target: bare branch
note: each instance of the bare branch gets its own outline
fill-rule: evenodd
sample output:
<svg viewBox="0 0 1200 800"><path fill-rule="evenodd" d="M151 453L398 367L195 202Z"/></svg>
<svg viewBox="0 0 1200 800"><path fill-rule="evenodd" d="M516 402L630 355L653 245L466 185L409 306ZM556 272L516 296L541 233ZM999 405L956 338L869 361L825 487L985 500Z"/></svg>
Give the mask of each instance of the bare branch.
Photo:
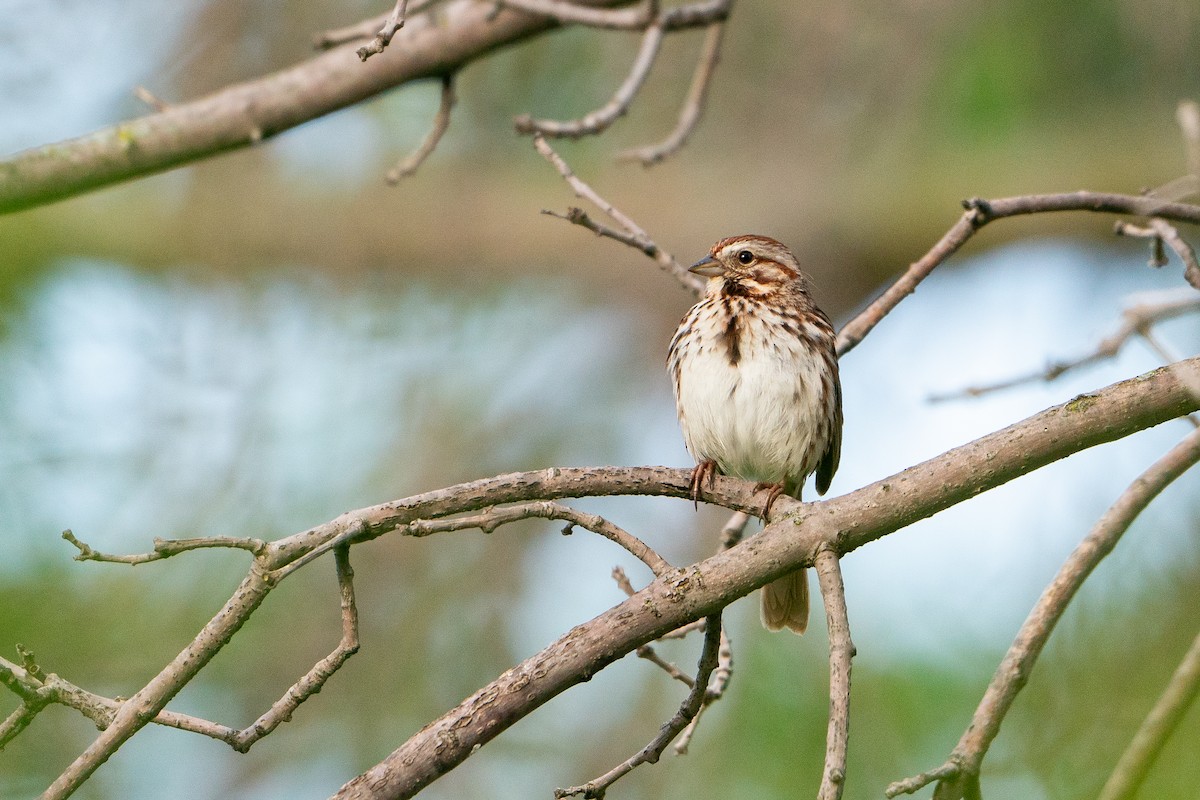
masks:
<svg viewBox="0 0 1200 800"><path fill-rule="evenodd" d="M322 50L347 43L375 37L392 17L395 10L349 25L321 32L315 35L313 39L314 48ZM411 19L413 15L436 4L440 0L412 0L405 15L406 19Z"/></svg>
<svg viewBox="0 0 1200 800"><path fill-rule="evenodd" d="M652 644L645 644L638 647L635 651L636 655L660 667L671 677L691 687L694 683L693 679L680 671L675 665L665 661L658 655ZM620 565L613 567L611 575L618 586L628 597L632 597L637 592ZM701 619L663 635L659 640L668 639L684 638L687 634L695 630L703 630L705 621Z"/></svg>
<svg viewBox="0 0 1200 800"><path fill-rule="evenodd" d="M724 22L716 22L709 26L688 93L681 110L679 120L675 128L661 143L627 150L618 155L619 159L640 161L645 167L659 163L679 150L690 136L702 116L708 91L719 57L724 28Z"/></svg>
<svg viewBox="0 0 1200 800"><path fill-rule="evenodd" d="M231 744L238 752L247 752L254 743L270 733L282 723L290 720L296 709L308 699L321 690L330 677L340 669L345 662L359 650L358 618L353 585L354 573L349 560L349 547L344 545L334 549L335 565L339 587L342 628L342 636L334 650L316 664L275 702L270 709L244 730L237 733Z"/></svg>
<svg viewBox="0 0 1200 800"><path fill-rule="evenodd" d="M818 549L814 562L825 607L829 637L830 685L830 705L825 760L818 800L840 800L845 785L848 741L851 679L851 662L856 653L850 634L844 585L837 553L829 545Z"/></svg>
<svg viewBox="0 0 1200 800"><path fill-rule="evenodd" d="M514 121L517 131L524 134L538 133L545 136L574 138L601 133L620 117L626 114L630 105L643 84L660 50L664 35L662 23L655 21L647 27L643 36L641 46L625 81L605 105L577 120L564 121L546 120L536 120L527 115L518 116Z"/></svg>
<svg viewBox="0 0 1200 800"><path fill-rule="evenodd" d="M240 752L246 752L254 743L286 721L305 700L320 691L325 682L358 650L358 633L348 549L342 546L334 552L341 597L343 635L336 649L296 682L272 708L246 729L240 731L206 720L161 709L195 674L170 674L170 667L125 702L88 692L55 675L46 675L32 665L32 655L27 655L24 669L0 658L0 681L24 699L23 705L0 725L0 744L14 737L46 705L54 703L74 708L95 722L104 732L47 790L43 798L68 797L102 762L107 747L115 748L148 722L205 735L225 742ZM253 570L239 591L189 647L171 664L181 670L193 659L206 663L224 645L245 619L232 616L243 613L248 616L266 594L262 589L248 595L245 591L257 573ZM107 744L119 735L115 745ZM233 619L233 630L226 630ZM141 709L140 715L130 709Z"/></svg>
<svg viewBox="0 0 1200 800"><path fill-rule="evenodd" d="M408 0L397 0L391 13L386 17L382 26L378 31L371 43L358 49L356 53L361 61L366 61L370 56L381 53L391 41L396 32L404 26L407 8Z"/></svg>
<svg viewBox="0 0 1200 800"><path fill-rule="evenodd" d="M652 258L656 257L659 251L656 245L630 233L609 227L595 221L582 208L571 206L564 214L546 208L540 213L562 219L590 230L599 236L610 238L639 250Z"/></svg>
<svg viewBox="0 0 1200 800"><path fill-rule="evenodd" d="M69 796L102 764L134 734L155 719L165 706L230 640L265 599L277 582L263 567L268 559L266 554L255 557L255 563L232 596L191 642L150 682L120 705L109 724L100 734L64 771L42 795L42 800L60 800ZM340 535L357 533L361 524L353 519L335 525L339 531L331 540L336 540Z"/></svg>
<svg viewBox="0 0 1200 800"><path fill-rule="evenodd" d="M591 8L560 0L495 0L499 5L551 18L562 24L578 24L599 29L622 30L644 30L656 16L656 1L646 0L633 7L624 9L605 9Z"/></svg>
<svg viewBox="0 0 1200 800"><path fill-rule="evenodd" d="M729 640L727 627L722 623L721 637L717 657L717 666L713 673L702 705L692 720L684 729L674 747L676 755L686 755L691 741L705 710L714 703L722 698L732 676L733 656L731 641Z"/></svg>
<svg viewBox="0 0 1200 800"><path fill-rule="evenodd" d="M1200 636L1197 636L1169 681L1165 690L1136 733L1100 793L1099 800L1132 800L1164 746L1200 692Z"/></svg>
<svg viewBox="0 0 1200 800"><path fill-rule="evenodd" d="M1037 381L1052 381L1067 373L1082 367L1115 357L1134 335L1147 336L1151 327L1158 322L1192 313L1200 312L1200 299L1185 288L1159 299L1137 302L1122 311L1120 324L1116 331L1102 339L1091 352L1075 358L1050 362L1044 369L990 384L970 386L959 390L931 395L930 402L939 402L967 397L977 397L993 392ZM1178 359L1164 356L1164 361L1170 362Z"/></svg>
<svg viewBox="0 0 1200 800"><path fill-rule="evenodd" d="M937 800L958 800L971 786L978 787L981 764L1009 709L1028 679L1038 656L1069 603L1083 582L1105 556L1111 551L1134 520L1165 487L1200 460L1200 430L1194 430L1135 480L1105 513L1072 553L1042 594L998 668L980 703L968 728L944 766L927 775L938 775ZM911 779L891 785L886 792L889 797L922 788Z"/></svg>
<svg viewBox="0 0 1200 800"><path fill-rule="evenodd" d="M126 555L115 555L100 553L79 539L69 529L62 532L61 537L76 547L80 551L74 558L78 561L90 561L136 565L160 560L193 550L208 548L225 548L246 550L257 556L262 554L267 544L259 539L217 536L173 540L157 538L153 539L154 551L149 553Z"/></svg>
<svg viewBox="0 0 1200 800"><path fill-rule="evenodd" d="M659 10L659 0L645 0L634 8L615 10L605 10L586 7L578 3L561 0L497 0L499 5L517 9L553 19L562 24L578 24L599 29L622 30L645 30L647 26L656 21L662 24L667 32L705 25L726 19L732 6L732 0L703 0Z"/></svg>
<svg viewBox="0 0 1200 800"><path fill-rule="evenodd" d="M344 43L293 66L136 119L77 138L20 152L0 160L0 213L11 212L62 199L117 182L151 174L253 144L301 124L412 81L444 75L503 47L552 29L559 23L549 17L508 10L495 14L492 4L473 0L448 0L440 4L436 22L430 14L407 15L403 47L394 47L387 58L373 59L365 67L354 55L354 42ZM622 0L581 0L580 5L614 6ZM669 18L688 21L685 16L673 15Z"/></svg>
<svg viewBox="0 0 1200 800"><path fill-rule="evenodd" d="M718 611L705 619L705 636L692 690L674 716L663 725L657 736L640 751L605 774L586 784L568 789L555 789L555 798L562 798L578 795L588 798L602 798L608 787L642 763L657 763L666 747L694 720L703 706L709 679L717 665L722 626L721 615Z"/></svg>
<svg viewBox="0 0 1200 800"><path fill-rule="evenodd" d="M603 198L585 182L576 175L558 153L554 151L541 135L535 133L533 137L534 144L539 153L551 163L572 188L578 197L588 200L621 226L631 236L640 243L639 249L651 256L662 269L675 277L678 281L695 294L699 294L704 285L704 281L681 265L668 253L657 246L645 231L629 217Z"/></svg>
<svg viewBox="0 0 1200 800"><path fill-rule="evenodd" d="M1200 224L1200 206L1166 201L1151 197L1081 191L1072 193L1041 195L1032 195L992 200L973 199L964 202L965 212L943 237L880 296L841 329L838 335L838 354L843 355L855 347L893 308L914 291L920 282L971 238L980 228L997 219L1030 214L1069 211L1081 211L1124 214Z"/></svg>
<svg viewBox="0 0 1200 800"><path fill-rule="evenodd" d="M788 572L810 565L821 542L829 543L842 555L889 533L1080 450L1186 414L1200 406L1189 386L1200 379L1200 358L1194 358L1073 400L848 494L804 505L781 495L775 520L755 537L674 574L656 580L624 602L572 630L540 652L512 668L417 733L378 764L349 782L334 796L339 799L409 798L536 708L629 652L691 621L709 615ZM636 488L628 482L633 469L556 470L553 477L536 472L491 479L353 513L367 525L369 538L395 528L405 515L426 516L413 506L456 505L455 499L484 497L484 504L525 499L527 489L542 496L627 493L687 495L691 469L645 472ZM753 502L753 484L717 476L712 487L701 487L706 500L730 508L726 492L736 485L738 502ZM280 558L329 534L318 528L276 543Z"/></svg>
<svg viewBox="0 0 1200 800"><path fill-rule="evenodd" d="M421 537L437 533L477 528L489 534L499 526L530 518L554 519L570 522L562 532L567 536L576 525L612 541L643 562L658 577L674 572L675 568L641 540L601 516L587 513L550 501L540 501L522 505L503 508L489 508L479 515L433 520L419 519L405 525L400 532L406 535Z"/></svg>
<svg viewBox="0 0 1200 800"><path fill-rule="evenodd" d="M404 178L412 175L434 150L448 128L452 109L456 101L453 74L448 73L442 77L441 97L439 108L436 114L432 128L417 148L388 172L386 176L386 182L394 186Z"/></svg>

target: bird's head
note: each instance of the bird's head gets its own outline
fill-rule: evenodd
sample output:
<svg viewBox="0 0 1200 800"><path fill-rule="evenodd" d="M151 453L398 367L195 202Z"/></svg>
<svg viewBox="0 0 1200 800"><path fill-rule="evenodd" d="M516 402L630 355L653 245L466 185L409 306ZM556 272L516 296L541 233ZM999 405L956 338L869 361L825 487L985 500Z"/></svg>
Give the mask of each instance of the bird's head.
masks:
<svg viewBox="0 0 1200 800"><path fill-rule="evenodd" d="M741 235L723 239L714 244L707 256L690 267L690 272L709 278L709 291L724 291L730 294L753 296L771 295L785 289L797 289L807 291L807 278L795 257L787 247L772 238L755 235Z"/></svg>

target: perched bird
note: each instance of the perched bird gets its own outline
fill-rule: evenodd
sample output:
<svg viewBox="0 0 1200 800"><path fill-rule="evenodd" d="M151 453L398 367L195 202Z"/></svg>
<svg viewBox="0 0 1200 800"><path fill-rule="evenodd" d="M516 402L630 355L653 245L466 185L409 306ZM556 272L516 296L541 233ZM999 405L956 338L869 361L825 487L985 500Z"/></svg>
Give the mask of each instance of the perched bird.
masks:
<svg viewBox="0 0 1200 800"><path fill-rule="evenodd" d="M809 293L809 280L792 253L781 243L765 236L745 235L719 240L689 271L709 278L703 298L685 315L670 344L667 361L686 447L698 463L692 474L693 499L713 471L759 483L760 488L770 488L763 517L780 492L799 499L806 478L815 472L817 492L824 494L839 464L843 417L834 330L827 316L815 305ZM762 623L770 630L788 629L803 634L808 621L808 591L806 570L799 570L764 587L761 606Z"/></svg>

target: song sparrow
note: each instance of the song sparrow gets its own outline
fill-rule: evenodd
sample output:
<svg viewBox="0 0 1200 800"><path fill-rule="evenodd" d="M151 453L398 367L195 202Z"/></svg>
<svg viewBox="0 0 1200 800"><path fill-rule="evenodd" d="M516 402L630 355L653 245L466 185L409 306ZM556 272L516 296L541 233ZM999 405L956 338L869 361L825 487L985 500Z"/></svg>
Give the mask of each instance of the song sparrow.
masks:
<svg viewBox="0 0 1200 800"><path fill-rule="evenodd" d="M808 278L791 252L779 242L763 236L742 235L721 240L689 271L709 278L704 298L687 313L671 341L668 358L680 423L687 448L698 463L692 474L693 499L697 498L703 480L715 470L769 487L763 517L780 491L799 499L804 481L815 471L817 492L824 494L839 463L843 417L834 332L829 319L810 298ZM772 631L787 628L803 634L808 620L808 590L805 570L799 570L763 588L761 610L763 624Z"/></svg>

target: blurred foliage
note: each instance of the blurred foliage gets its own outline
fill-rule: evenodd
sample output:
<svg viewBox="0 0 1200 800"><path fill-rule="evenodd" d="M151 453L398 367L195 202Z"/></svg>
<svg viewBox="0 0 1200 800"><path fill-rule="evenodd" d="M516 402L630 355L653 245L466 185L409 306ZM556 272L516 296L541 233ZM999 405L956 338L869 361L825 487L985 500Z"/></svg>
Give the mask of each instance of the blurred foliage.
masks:
<svg viewBox="0 0 1200 800"><path fill-rule="evenodd" d="M221 604L244 570L242 554L200 554L135 569L72 562L56 528L69 524L99 548L138 550L155 534L284 535L353 507L491 473L545 465L662 458L665 399L660 347L689 299L637 254L537 214L575 202L568 188L510 127L514 113L567 118L602 104L623 78L638 37L569 30L494 54L462 71L451 132L415 178L390 190L380 175L419 140L437 103L434 85L408 87L241 153L0 221L0 542L0 649L26 643L48 669L99 693L128 694L160 668ZM704 122L677 158L652 170L611 162L618 149L657 139L672 128L700 40L697 31L671 38L632 113L601 138L560 146L577 171L685 261L728 232L762 230L789 242L812 267L829 311L841 317L938 238L967 196L1093 188L1132 191L1174 178L1184 165L1173 107L1200 87L1200 7L1192 0L806 3L775 0L737 5ZM611 558L545 524L500 533L377 543L355 550L364 650L283 728L244 757L173 731L146 731L100 771L78 797L321 797L570 623L619 599L604 577ZM1156 531L1139 527L1101 570L1130 577L1085 588L1052 641L987 761L987 797L1091 798L1195 634L1200 565L1194 555L1162 570L1150 563ZM25 61L21 85L80 86L86 96L110 97L75 135L144 111L102 80L120 64L166 101L184 100L307 58L312 32L385 10L382 3L192 1L172 8L174 26L150 31L127 5L91 3L71 60L48 46L32 15L11 14L1 35ZM612 790L620 798L791 796L818 783L827 704L823 639L764 635L744 602L729 611L737 657L731 693L707 714L687 757L641 768ZM428 790L429 797L526 797L592 778L642 746L683 697L681 687L632 657L548 705ZM950 655L895 656L891 642L857 636L848 800L878 796L887 782L938 765L959 738L1007 642L972 642L939 630ZM338 639L337 595L331 567L320 564L288 581L173 707L245 726ZM0 796L33 796L91 739L92 726L69 711L50 709L0 756ZM1191 798L1200 782L1200 720L1194 710L1152 773L1144 797ZM629 511L679 563L705 555L694 514ZM1030 235L1110 236L1109 219L1056 217L995 225L973 248ZM55 119L76 102L0 82L0 120ZM112 351L138 354L123 383L84 370ZM695 641L664 648L675 662L692 663ZM1194 501L1177 504L1179 524L1198 519Z"/></svg>

